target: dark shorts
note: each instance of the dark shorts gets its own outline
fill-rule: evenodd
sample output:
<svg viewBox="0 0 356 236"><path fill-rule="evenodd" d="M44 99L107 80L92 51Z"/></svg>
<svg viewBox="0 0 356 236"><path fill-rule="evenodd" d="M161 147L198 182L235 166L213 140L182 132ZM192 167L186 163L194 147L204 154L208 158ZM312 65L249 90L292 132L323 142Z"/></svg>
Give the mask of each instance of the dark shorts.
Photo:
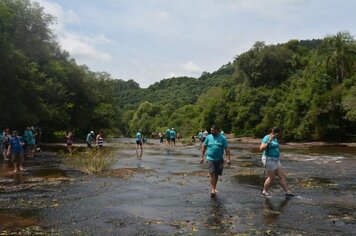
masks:
<svg viewBox="0 0 356 236"><path fill-rule="evenodd" d="M209 172L211 174L222 175L224 163L224 160L222 159L220 160L214 161L208 160Z"/></svg>
<svg viewBox="0 0 356 236"><path fill-rule="evenodd" d="M72 146L72 143L67 143L67 146Z"/></svg>
<svg viewBox="0 0 356 236"><path fill-rule="evenodd" d="M12 152L11 158L11 162L14 163L18 163L22 164L24 161L24 156L23 152L14 152L13 154Z"/></svg>
<svg viewBox="0 0 356 236"><path fill-rule="evenodd" d="M176 139L175 138L171 138L170 140L171 142L175 142Z"/></svg>
<svg viewBox="0 0 356 236"><path fill-rule="evenodd" d="M136 144L138 145L142 145L142 141L136 140Z"/></svg>

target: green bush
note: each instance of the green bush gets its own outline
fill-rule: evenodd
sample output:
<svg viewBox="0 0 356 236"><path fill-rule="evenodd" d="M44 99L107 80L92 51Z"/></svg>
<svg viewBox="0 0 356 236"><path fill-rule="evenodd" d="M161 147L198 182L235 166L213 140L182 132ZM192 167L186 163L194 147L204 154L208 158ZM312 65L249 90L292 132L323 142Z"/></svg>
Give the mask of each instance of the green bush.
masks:
<svg viewBox="0 0 356 236"><path fill-rule="evenodd" d="M104 149L100 149L95 148L91 150L87 150L83 152L76 152L72 155L66 154L59 154L65 157L66 164L73 166L83 172L89 175L95 174L99 174L107 170L111 167L114 162L113 154L114 154L113 150L102 148Z"/></svg>

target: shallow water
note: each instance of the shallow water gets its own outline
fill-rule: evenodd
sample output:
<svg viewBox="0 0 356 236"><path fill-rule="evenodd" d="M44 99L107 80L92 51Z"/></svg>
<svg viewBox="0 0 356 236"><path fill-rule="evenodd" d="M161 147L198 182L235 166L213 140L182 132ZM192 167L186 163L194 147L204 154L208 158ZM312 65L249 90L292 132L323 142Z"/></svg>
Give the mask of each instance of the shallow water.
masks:
<svg viewBox="0 0 356 236"><path fill-rule="evenodd" d="M272 197L268 199L262 198L260 194L263 182L263 170L258 149L255 145L231 144L233 158L231 166L227 166L218 184L219 193L215 199L210 199L207 166L199 164L199 147L179 145L171 149L160 145L154 140L155 145L145 145L143 156L137 159L134 149L134 140L125 139L115 142L130 142L118 154L112 172L106 177L87 176L62 164L61 159L50 153L36 153L35 158L26 161L26 171L15 174L10 173L12 169L6 162L1 164L2 172L0 178L1 197L0 202L0 229L1 233L51 235L352 235L356 229L356 204L354 199L356 194L355 149L333 146L305 148L282 147L282 164L287 173L287 180L291 189L300 196L293 199L285 199L282 190L276 181L271 190Z"/></svg>

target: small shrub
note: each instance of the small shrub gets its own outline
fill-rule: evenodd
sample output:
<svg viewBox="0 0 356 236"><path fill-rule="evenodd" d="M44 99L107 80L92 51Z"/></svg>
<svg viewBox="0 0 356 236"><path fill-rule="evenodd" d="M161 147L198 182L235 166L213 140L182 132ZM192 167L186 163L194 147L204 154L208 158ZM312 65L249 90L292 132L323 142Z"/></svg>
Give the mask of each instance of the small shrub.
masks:
<svg viewBox="0 0 356 236"><path fill-rule="evenodd" d="M102 149L99 150L95 148L94 149L81 152L76 152L75 151L73 155L67 155L69 154L61 155L65 157L65 162L69 165L73 166L83 172L90 175L94 174L98 174L107 170L111 167L114 162L113 154L114 154L112 150Z"/></svg>

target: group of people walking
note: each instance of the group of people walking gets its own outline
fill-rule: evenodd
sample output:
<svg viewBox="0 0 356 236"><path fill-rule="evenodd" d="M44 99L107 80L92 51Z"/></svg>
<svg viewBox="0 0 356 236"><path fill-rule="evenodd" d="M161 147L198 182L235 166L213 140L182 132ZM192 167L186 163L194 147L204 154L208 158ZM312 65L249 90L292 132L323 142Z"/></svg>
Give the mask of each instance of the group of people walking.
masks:
<svg viewBox="0 0 356 236"><path fill-rule="evenodd" d="M210 133L206 130L201 129L197 136L200 143L200 163L204 164L204 159L208 164L210 188L210 193L211 197L215 197L218 191L217 188L218 178L222 175L224 166L225 163L229 165L231 164L231 155L227 139L224 132L220 130L217 125L213 125L210 130ZM294 197L294 194L291 193L286 182L285 174L280 161L280 154L278 138L280 134L280 129L276 127L269 129L269 133L265 135L262 140L259 148L262 153L262 161L264 168L264 177L266 176L261 194L263 197L269 197L269 190L276 176L279 178L279 182L283 189L287 198ZM162 132L159 133L160 143L163 143L164 135L166 138L166 145L175 145L175 141L178 136L173 128L165 130L165 134ZM142 156L143 135L140 129L136 134L136 154L138 158ZM223 159L226 155L227 160Z"/></svg>
<svg viewBox="0 0 356 236"><path fill-rule="evenodd" d="M203 163L205 158L208 164L210 179L210 193L211 197L215 197L217 193L217 189L218 177L222 175L224 164L224 152L227 157L226 164L231 165L231 155L227 140L224 133L219 131L218 126L214 125L211 128L211 133L205 136L202 131L198 135L201 142L201 152L200 163ZM295 195L291 193L288 187L283 169L280 160L280 154L278 138L281 130L277 127L275 127L270 129L267 135L265 135L260 144L260 151L262 151L262 162L264 166L264 176L268 175L265 180L261 194L265 197L269 197L270 196L268 192L276 176L279 178L279 182L285 193L286 198L294 197Z"/></svg>
<svg viewBox="0 0 356 236"><path fill-rule="evenodd" d="M16 130L13 130L10 135L10 129L8 128L1 130L0 137L0 153L5 161L10 161L13 165L15 173L19 170L22 171L24 170L23 165L25 156L28 158L32 158L34 155L38 137L40 133L33 127L28 126L21 137Z"/></svg>
<svg viewBox="0 0 356 236"><path fill-rule="evenodd" d="M85 142L87 145L87 147L91 149L92 147L92 143L94 143L95 141L96 147L101 148L103 147L104 142L102 130L101 132L100 130L96 136L95 135L94 131L91 131L86 135ZM72 130L67 130L66 135L65 134L67 148L70 155L74 154L73 153L74 141L74 135Z"/></svg>

